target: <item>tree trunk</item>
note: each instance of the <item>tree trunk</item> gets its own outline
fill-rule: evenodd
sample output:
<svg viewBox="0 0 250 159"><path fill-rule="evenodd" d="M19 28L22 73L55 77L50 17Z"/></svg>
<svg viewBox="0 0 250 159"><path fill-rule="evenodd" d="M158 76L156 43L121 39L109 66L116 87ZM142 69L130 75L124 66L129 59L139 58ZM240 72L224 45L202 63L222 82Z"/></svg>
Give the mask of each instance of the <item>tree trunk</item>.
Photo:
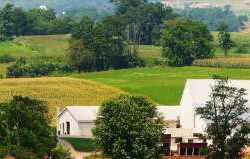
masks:
<svg viewBox="0 0 250 159"><path fill-rule="evenodd" d="M225 49L224 54L225 52L225 57L227 57L228 53L228 49Z"/></svg>

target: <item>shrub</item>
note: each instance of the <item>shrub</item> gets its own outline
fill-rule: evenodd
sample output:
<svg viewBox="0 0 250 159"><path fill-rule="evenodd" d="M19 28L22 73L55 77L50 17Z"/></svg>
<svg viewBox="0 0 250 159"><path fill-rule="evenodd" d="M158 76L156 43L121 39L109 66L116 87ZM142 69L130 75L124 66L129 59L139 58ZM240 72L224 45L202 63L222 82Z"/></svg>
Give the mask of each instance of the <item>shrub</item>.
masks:
<svg viewBox="0 0 250 159"><path fill-rule="evenodd" d="M24 58L20 58L17 62L11 65L7 68L7 77L15 78L24 77L34 77L47 76L52 74L56 72L60 73L64 73L73 72L73 67L69 65L61 64L44 63L32 64L27 64L26 60Z"/></svg>
<svg viewBox="0 0 250 159"><path fill-rule="evenodd" d="M10 55L4 54L6 55L0 56L0 63L8 63L12 62L16 60L16 58Z"/></svg>
<svg viewBox="0 0 250 159"><path fill-rule="evenodd" d="M54 150L53 149L50 155L51 158L54 159L72 159L70 155L71 155L69 149L64 148L62 145L57 146Z"/></svg>

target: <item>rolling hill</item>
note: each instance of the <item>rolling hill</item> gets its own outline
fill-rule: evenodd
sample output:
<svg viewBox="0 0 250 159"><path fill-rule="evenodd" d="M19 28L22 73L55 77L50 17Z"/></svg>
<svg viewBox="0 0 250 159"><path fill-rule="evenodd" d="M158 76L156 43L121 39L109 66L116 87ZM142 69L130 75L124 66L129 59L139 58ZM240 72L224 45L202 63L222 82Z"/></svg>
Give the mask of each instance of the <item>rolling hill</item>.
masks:
<svg viewBox="0 0 250 159"><path fill-rule="evenodd" d="M118 89L94 82L88 80L84 80L67 77L48 77L44 78L31 78L9 79L0 79L0 102L6 102L12 98L10 97L17 95L28 96L37 99L42 100L48 102L49 110L53 119L56 117L56 107L62 108L67 105L100 105L102 101L114 95L121 94L119 93L123 92Z"/></svg>
<svg viewBox="0 0 250 159"><path fill-rule="evenodd" d="M238 69L220 68L198 67L189 66L187 67L159 67L137 68L131 69L115 70L103 72L90 73L74 74L70 76L74 77L84 79L92 80L101 83L117 88L129 93L134 94L146 95L159 104L166 105L179 105L180 101L183 91L186 79L212 78L213 75L227 76L232 79L250 79L250 69Z"/></svg>

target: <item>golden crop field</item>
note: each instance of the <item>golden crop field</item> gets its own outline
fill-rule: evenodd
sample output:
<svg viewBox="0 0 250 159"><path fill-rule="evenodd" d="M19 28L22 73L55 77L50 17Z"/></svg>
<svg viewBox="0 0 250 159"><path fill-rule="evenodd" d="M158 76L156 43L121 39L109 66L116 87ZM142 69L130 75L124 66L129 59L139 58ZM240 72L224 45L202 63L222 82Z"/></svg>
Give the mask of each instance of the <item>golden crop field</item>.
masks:
<svg viewBox="0 0 250 159"><path fill-rule="evenodd" d="M48 77L44 78L31 78L9 79L0 79L0 102L5 102L9 100L16 95L28 96L40 100L47 101L52 118L54 124L55 122L56 108L60 107L61 109L67 105L100 105L102 101L114 95L122 93L119 89L117 89L91 81L66 77Z"/></svg>

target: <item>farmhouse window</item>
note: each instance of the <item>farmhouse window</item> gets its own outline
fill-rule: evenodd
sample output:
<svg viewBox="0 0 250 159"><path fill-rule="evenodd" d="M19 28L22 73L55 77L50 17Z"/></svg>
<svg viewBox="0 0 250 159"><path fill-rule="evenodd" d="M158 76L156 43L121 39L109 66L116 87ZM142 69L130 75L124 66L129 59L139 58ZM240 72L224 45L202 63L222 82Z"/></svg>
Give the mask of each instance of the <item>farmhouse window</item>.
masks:
<svg viewBox="0 0 250 159"><path fill-rule="evenodd" d="M70 122L66 122L67 135L70 135Z"/></svg>
<svg viewBox="0 0 250 159"><path fill-rule="evenodd" d="M64 130L64 122L63 125L63 129L62 133L63 135L65 131Z"/></svg>

